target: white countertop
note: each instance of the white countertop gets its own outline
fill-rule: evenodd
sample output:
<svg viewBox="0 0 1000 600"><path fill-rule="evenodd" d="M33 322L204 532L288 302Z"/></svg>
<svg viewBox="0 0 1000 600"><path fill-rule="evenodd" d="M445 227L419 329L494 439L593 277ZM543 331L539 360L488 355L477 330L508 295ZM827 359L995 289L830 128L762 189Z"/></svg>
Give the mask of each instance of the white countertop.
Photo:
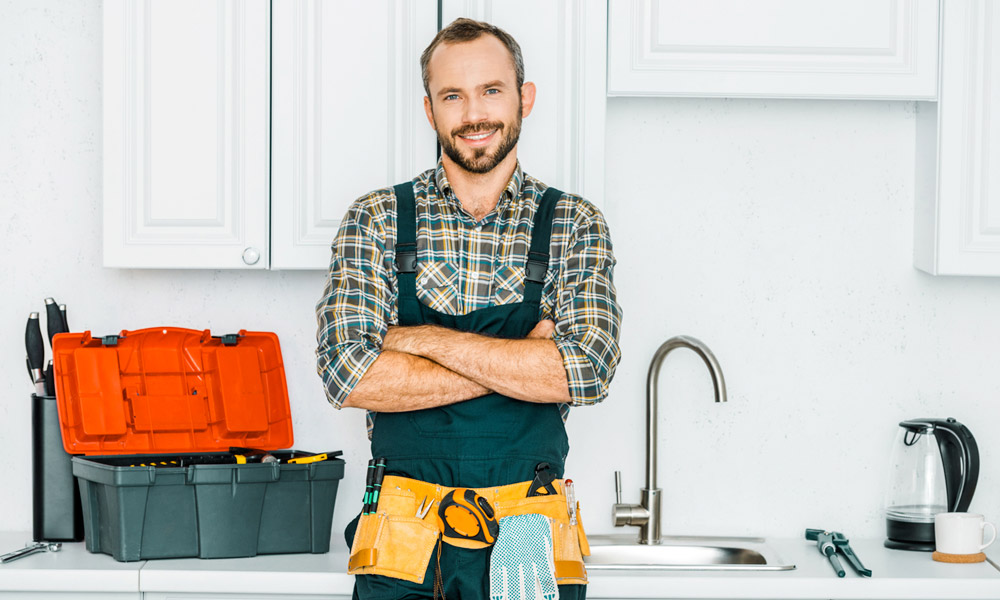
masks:
<svg viewBox="0 0 1000 600"><path fill-rule="evenodd" d="M119 563L109 556L88 553L83 543L63 543L60 551L34 554L5 564L0 564L0 593L14 591L33 592L37 591L60 592L137 592L139 588L139 570L142 563ZM23 547L33 537L28 532L0 532L0 555Z"/></svg>
<svg viewBox="0 0 1000 600"><path fill-rule="evenodd" d="M767 541L784 560L798 565L795 570L775 572L663 571L592 571L588 598L772 598L860 599L865 598L906 599L1000 599L1000 570L990 563L952 565L934 562L928 553L886 550L879 539L852 540L851 544L865 566L874 571L871 578L858 577L845 561L846 577L838 579L826 559L817 552L815 543L797 539L775 539ZM241 594L313 594L350 596L354 578L345 574L346 552L342 549L326 554L273 555L242 559L176 559L120 563L105 555L88 554L82 543L64 544L60 553L43 553L0 566L0 591L191 592ZM23 545L30 536L22 533L0 533L0 548L13 549ZM997 550L988 554L997 563Z"/></svg>

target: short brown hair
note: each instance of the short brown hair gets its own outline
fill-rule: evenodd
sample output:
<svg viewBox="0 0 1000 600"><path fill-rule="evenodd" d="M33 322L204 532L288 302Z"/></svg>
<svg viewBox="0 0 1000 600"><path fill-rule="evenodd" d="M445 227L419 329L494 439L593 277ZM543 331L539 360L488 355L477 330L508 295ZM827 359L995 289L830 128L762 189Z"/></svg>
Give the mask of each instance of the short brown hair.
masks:
<svg viewBox="0 0 1000 600"><path fill-rule="evenodd" d="M524 81L524 70L522 53L519 45L512 36L500 28L488 23L465 18L458 18L446 27L439 31L428 46L423 52L420 59L423 83L426 94L430 99L429 84L429 62L432 54L439 45L474 41L484 35L491 35L497 38L506 46L510 53L515 71L517 88L519 91Z"/></svg>

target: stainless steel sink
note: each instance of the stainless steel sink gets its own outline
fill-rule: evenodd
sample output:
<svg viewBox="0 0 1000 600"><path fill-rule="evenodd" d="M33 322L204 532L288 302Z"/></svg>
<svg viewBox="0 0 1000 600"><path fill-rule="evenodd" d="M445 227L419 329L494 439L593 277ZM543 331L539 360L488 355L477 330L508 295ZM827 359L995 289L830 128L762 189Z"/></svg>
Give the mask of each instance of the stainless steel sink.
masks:
<svg viewBox="0 0 1000 600"><path fill-rule="evenodd" d="M636 536L620 535L589 535L591 555L583 559L588 570L722 570L745 571L778 571L795 569L795 565L785 562L762 538L742 537L662 536L660 545L645 545L636 543Z"/></svg>

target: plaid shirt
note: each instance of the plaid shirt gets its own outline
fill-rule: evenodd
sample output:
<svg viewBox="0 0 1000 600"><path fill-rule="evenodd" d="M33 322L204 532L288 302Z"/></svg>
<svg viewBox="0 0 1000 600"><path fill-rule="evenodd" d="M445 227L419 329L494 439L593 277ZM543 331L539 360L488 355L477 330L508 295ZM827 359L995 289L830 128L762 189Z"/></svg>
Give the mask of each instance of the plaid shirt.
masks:
<svg viewBox="0 0 1000 600"><path fill-rule="evenodd" d="M418 259L416 279L418 299L438 312L457 315L487 307L519 302L523 300L525 267L536 208L547 187L517 166L495 209L478 222L462 209L439 160L438 167L426 171L413 180L416 206ZM377 190L355 201L348 211L333 242L331 264L323 296L316 307L318 330L317 367L330 403L338 409L380 353L387 327L398 324L395 254L397 208L392 188ZM563 194L556 206L552 229L549 266L541 300L541 317L555 321L554 341L563 359L573 406L588 405L603 401L620 358L618 342L621 315L612 276L615 263L608 228L602 214L590 203L576 195ZM564 421L569 413L569 404L559 404ZM371 437L373 414L368 413L368 433Z"/></svg>

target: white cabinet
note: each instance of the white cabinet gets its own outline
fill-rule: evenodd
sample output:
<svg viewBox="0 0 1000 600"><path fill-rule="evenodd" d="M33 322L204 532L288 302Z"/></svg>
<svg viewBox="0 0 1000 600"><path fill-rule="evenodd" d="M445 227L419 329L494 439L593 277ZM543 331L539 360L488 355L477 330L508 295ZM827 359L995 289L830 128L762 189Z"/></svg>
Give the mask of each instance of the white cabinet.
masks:
<svg viewBox="0 0 1000 600"><path fill-rule="evenodd" d="M330 243L350 202L365 192L412 178L435 163L435 137L423 114L419 54L436 32L436 0L392 0L380 2L335 3L316 0L107 0L104 9L104 266L156 268L328 268Z"/></svg>
<svg viewBox="0 0 1000 600"><path fill-rule="evenodd" d="M608 0L608 94L614 96L757 97L790 98L932 99L936 98L938 4L936 0L700 0Z"/></svg>
<svg viewBox="0 0 1000 600"><path fill-rule="evenodd" d="M467 17L492 23L510 33L521 45L525 68L525 80L535 82L537 89L536 103L532 113L524 120L518 153L523 169L547 184L571 193L577 193L601 207L604 197L604 154L605 138L607 0L557 0L542 2L535 0L442 0L442 28L458 17Z"/></svg>
<svg viewBox="0 0 1000 600"><path fill-rule="evenodd" d="M915 247L914 260L917 268L936 275L1000 275L1000 127L993 123L993 111L1000 112L1000 11L994 0L948 0L943 3L942 28L942 67L940 97L937 103L918 103L917 136Z"/></svg>
<svg viewBox="0 0 1000 600"><path fill-rule="evenodd" d="M107 0L104 4L103 92L104 208L104 265L118 267L266 268L268 264L269 56L270 5L267 0L222 0L212 3L195 0Z"/></svg>
<svg viewBox="0 0 1000 600"><path fill-rule="evenodd" d="M241 593L237 594L215 593L177 593L147 592L142 594L142 600L350 600L351 595L333 595L295 594L291 593L283 594L255 594Z"/></svg>
<svg viewBox="0 0 1000 600"><path fill-rule="evenodd" d="M425 116L419 56L437 31L437 2L433 0L398 0L344 4L311 0L273 0L271 191L271 267L277 269L325 269L329 266L331 242L350 203L367 192L412 179L418 172L435 166L435 135Z"/></svg>
<svg viewBox="0 0 1000 600"><path fill-rule="evenodd" d="M317 0L221 0L217 2L150 0L109 0L105 3L104 210L104 265L113 267L327 269L330 244L350 203L365 192L408 180L436 163L436 137L424 114L419 55L437 32L438 0L388 0L381 2L334 3ZM606 3L602 0L535 2L524 0L507 2L442 0L441 10L444 23L462 15L492 21L511 32L523 46L528 77L540 88L535 111L524 124L519 153L526 170L546 182L601 204L604 193L604 160Z"/></svg>

